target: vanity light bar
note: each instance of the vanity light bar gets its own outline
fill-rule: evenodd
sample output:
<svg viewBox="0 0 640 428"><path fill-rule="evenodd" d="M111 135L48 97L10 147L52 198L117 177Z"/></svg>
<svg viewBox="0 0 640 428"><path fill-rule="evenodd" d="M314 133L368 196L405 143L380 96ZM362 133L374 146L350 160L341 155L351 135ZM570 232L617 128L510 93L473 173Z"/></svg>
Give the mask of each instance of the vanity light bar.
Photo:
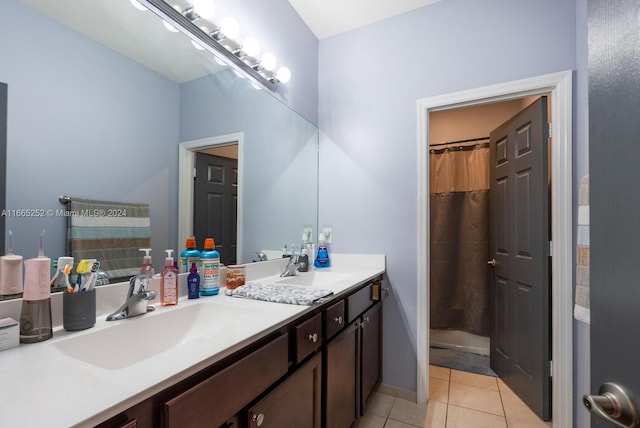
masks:
<svg viewBox="0 0 640 428"><path fill-rule="evenodd" d="M205 32L191 21L194 16L194 12L190 10L184 14L174 8L163 0L139 0L140 3L144 5L150 10L166 21L175 24L175 27L216 55L225 59L230 65L244 74L252 78L265 88L275 92L279 82L276 72L265 72L263 68L249 65L241 58L223 46L220 39L220 41Z"/></svg>

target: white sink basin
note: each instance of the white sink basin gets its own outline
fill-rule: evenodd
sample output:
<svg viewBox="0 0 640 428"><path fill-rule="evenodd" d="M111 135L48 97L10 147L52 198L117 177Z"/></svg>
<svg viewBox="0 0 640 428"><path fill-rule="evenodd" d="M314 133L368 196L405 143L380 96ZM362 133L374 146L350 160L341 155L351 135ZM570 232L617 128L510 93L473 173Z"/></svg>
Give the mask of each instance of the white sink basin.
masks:
<svg viewBox="0 0 640 428"><path fill-rule="evenodd" d="M113 326L109 325L101 330L92 331L55 343L61 352L71 357L108 370L118 370L139 362L179 345L198 339L215 336L219 332L229 326L227 319L241 315L254 316L258 310L211 302L202 302L183 307L169 308L157 308L155 312L114 322Z"/></svg>
<svg viewBox="0 0 640 428"><path fill-rule="evenodd" d="M346 279L353 275L350 274L334 272L330 272L312 271L314 272L302 273L298 273L296 276L290 277L277 281L278 284L282 284L304 286L309 286L321 288L330 286L333 284Z"/></svg>

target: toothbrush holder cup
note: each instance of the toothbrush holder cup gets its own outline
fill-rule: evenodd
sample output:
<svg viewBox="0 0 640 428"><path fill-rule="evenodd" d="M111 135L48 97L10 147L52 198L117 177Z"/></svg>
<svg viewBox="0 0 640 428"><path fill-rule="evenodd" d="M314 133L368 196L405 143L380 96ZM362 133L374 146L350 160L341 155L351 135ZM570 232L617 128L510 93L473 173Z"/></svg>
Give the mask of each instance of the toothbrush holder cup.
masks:
<svg viewBox="0 0 640 428"><path fill-rule="evenodd" d="M94 326L96 321L96 293L94 289L73 293L63 292L63 328L68 331L75 331L87 329Z"/></svg>

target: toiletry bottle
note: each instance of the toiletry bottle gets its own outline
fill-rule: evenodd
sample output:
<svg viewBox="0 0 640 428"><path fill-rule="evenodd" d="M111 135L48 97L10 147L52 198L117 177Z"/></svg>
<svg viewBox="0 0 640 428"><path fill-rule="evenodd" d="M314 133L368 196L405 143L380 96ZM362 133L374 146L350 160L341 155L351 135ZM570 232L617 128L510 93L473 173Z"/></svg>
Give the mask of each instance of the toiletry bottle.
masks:
<svg viewBox="0 0 640 428"><path fill-rule="evenodd" d="M327 268L331 265L327 247L325 240L325 235L321 231L318 238L318 252L313 265L317 268Z"/></svg>
<svg viewBox="0 0 640 428"><path fill-rule="evenodd" d="M301 253L299 257L299 266L298 271L301 272L308 272L309 266L309 259L306 248L302 248Z"/></svg>
<svg viewBox="0 0 640 428"><path fill-rule="evenodd" d="M20 322L20 343L34 343L43 341L49 339L53 336L52 327L50 296L50 273L51 261L48 257L44 256L44 230L40 239L40 249L38 257L29 259L24 261L25 269L24 290Z"/></svg>
<svg viewBox="0 0 640 428"><path fill-rule="evenodd" d="M198 263L192 261L189 275L187 280L188 296L189 299L195 299L199 298L200 286L200 276L197 267Z"/></svg>
<svg viewBox="0 0 640 428"><path fill-rule="evenodd" d="M151 278L153 276L155 272L152 263L151 254L150 256L151 249L149 248L144 248L139 250L145 252L145 256L143 258L143 264L140 270L140 274L143 275L147 275Z"/></svg>
<svg viewBox="0 0 640 428"><path fill-rule="evenodd" d="M213 238L206 238L203 251L201 253L202 278L201 285L201 295L206 296L215 295L219 293L220 275L220 255L215 249L215 243Z"/></svg>
<svg viewBox="0 0 640 428"><path fill-rule="evenodd" d="M165 261L165 266L161 274L160 288L161 298L161 304L164 306L174 305L178 304L178 273L174 266L174 260L172 256L173 250L167 249L166 251L167 255Z"/></svg>
<svg viewBox="0 0 640 428"><path fill-rule="evenodd" d="M200 257L200 252L197 250L195 237L191 237L186 239L185 249L181 252L180 257L180 272L183 273L189 272L189 268L192 262L199 263Z"/></svg>
<svg viewBox="0 0 640 428"><path fill-rule="evenodd" d="M10 299L20 297L23 290L23 283L22 266L23 260L22 256L16 255L13 254L13 248L12 231L9 229L9 245L5 256L0 257L0 300Z"/></svg>

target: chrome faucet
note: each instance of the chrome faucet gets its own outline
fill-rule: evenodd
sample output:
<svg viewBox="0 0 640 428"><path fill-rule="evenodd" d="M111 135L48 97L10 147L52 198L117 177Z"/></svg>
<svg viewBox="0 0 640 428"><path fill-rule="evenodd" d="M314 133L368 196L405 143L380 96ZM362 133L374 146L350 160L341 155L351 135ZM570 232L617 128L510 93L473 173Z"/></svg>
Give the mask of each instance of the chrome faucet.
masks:
<svg viewBox="0 0 640 428"><path fill-rule="evenodd" d="M257 255L258 260L256 261L267 261L267 257L265 253L263 252L253 252L251 253ZM253 260L254 262L257 260Z"/></svg>
<svg viewBox="0 0 640 428"><path fill-rule="evenodd" d="M295 276L300 266L299 256L297 255L293 255L288 258L290 259L289 260L287 266L286 266L284 271L280 274L280 277L284 277Z"/></svg>
<svg viewBox="0 0 640 428"><path fill-rule="evenodd" d="M146 275L138 275L131 278L127 296L125 303L116 311L108 316L106 320L109 321L118 320L138 316L155 310L154 306L148 306L147 302L156 298L156 291L148 289L150 276Z"/></svg>

